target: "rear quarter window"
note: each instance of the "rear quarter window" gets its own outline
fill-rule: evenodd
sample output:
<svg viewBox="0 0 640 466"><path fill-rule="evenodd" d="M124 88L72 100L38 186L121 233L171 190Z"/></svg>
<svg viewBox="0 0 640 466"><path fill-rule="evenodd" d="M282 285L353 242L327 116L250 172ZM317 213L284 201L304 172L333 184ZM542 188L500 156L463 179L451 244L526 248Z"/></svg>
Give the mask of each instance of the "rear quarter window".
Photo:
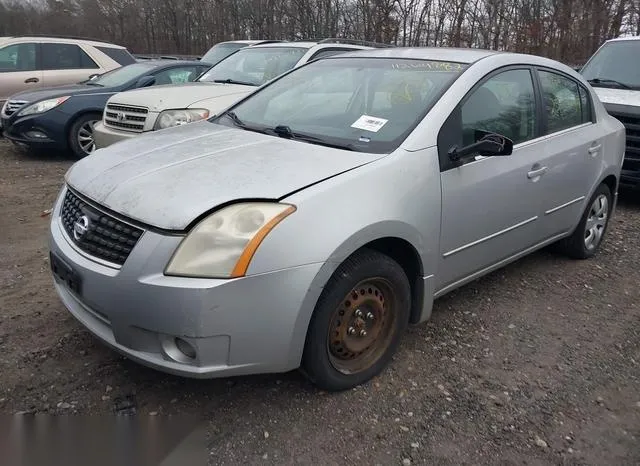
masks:
<svg viewBox="0 0 640 466"><path fill-rule="evenodd" d="M136 63L135 58L125 49L116 48L110 47L101 47L99 46L95 48L100 51L119 64L123 66L131 64Z"/></svg>

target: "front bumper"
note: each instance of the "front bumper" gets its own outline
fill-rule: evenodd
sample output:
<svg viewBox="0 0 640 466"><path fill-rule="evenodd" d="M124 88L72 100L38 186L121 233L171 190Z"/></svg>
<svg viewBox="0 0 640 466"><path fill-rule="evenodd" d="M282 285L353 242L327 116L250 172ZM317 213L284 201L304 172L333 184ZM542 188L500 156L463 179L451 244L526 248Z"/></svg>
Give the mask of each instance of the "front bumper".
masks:
<svg viewBox="0 0 640 466"><path fill-rule="evenodd" d="M305 309L312 282L323 264L314 264L231 280L186 278L165 276L162 272L182 237L167 236L151 231L145 231L121 269L96 262L76 247L61 225L59 217L60 205L59 201L54 210L50 227L50 252L69 265L81 280L80 292L71 291L62 279L54 275L55 288L64 305L91 333L116 350L139 363L172 374L197 378L206 378L257 373L284 372L298 367L302 353L299 319L301 315L310 315L312 309ZM195 351L195 357L189 358L182 352L176 338L189 344Z"/></svg>
<svg viewBox="0 0 640 466"><path fill-rule="evenodd" d="M67 150L68 146L66 135L65 126L69 116L55 109L45 113L21 117L17 117L13 115L8 118L0 115L1 120L0 124L3 137L15 143L38 149Z"/></svg>
<svg viewBox="0 0 640 466"><path fill-rule="evenodd" d="M140 132L122 131L105 126L103 121L99 121L94 127L94 142L96 146L96 149L105 148L115 143L133 138L147 133L144 132Z"/></svg>

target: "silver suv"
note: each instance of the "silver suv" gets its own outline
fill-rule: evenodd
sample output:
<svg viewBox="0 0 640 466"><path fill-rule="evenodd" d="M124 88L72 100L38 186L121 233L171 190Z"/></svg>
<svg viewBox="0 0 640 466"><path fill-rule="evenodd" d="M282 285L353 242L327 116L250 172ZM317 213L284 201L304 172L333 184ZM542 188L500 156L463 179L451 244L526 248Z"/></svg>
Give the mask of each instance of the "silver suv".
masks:
<svg viewBox="0 0 640 466"><path fill-rule="evenodd" d="M101 74L124 65L135 63L135 59L124 47L96 40L68 37L50 37L30 36L26 37L0 37L0 109L11 95L28 90L76 83L89 79L92 75Z"/></svg>
<svg viewBox="0 0 640 466"><path fill-rule="evenodd" d="M208 118L243 98L271 79L311 61L340 53L377 47L388 47L388 45L368 42L338 39L327 39L319 41L283 42L257 45L243 48L211 68L193 83L169 87L165 86L119 93L111 97L107 103L101 122L97 123L94 134L97 149L102 148L122 140L132 138L144 133L181 125Z"/></svg>

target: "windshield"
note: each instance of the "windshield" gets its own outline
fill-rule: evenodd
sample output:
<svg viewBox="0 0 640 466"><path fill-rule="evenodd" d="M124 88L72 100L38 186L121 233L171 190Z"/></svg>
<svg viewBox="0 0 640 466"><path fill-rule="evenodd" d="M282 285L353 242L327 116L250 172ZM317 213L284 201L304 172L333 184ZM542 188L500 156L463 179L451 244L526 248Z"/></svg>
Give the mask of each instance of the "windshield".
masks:
<svg viewBox="0 0 640 466"><path fill-rule="evenodd" d="M640 40L627 40L623 41L612 41L601 47L580 72L588 80L598 79L602 82L592 83L593 86L616 87L622 87L607 80L612 80L634 89L640 90L640 46Z"/></svg>
<svg viewBox="0 0 640 466"><path fill-rule="evenodd" d="M124 66L108 72L100 76L93 80L88 82L88 84L99 85L105 87L111 87L120 86L136 78L144 75L148 72L157 67L155 65L144 63L136 63L130 65Z"/></svg>
<svg viewBox="0 0 640 466"><path fill-rule="evenodd" d="M201 59L202 62L208 63L212 65L216 64L236 51L246 46L248 44L240 43L219 43L210 48Z"/></svg>
<svg viewBox="0 0 640 466"><path fill-rule="evenodd" d="M271 84L231 109L233 114L222 114L213 121L222 124L287 136L292 138L364 152L382 153L394 150L414 128L447 87L466 69L467 65L450 62L383 58L327 58L305 66Z"/></svg>
<svg viewBox="0 0 640 466"><path fill-rule="evenodd" d="M258 47L254 48L246 48L237 52L210 69L197 80L203 82L225 81L243 83L248 85L259 86L293 68L308 49L299 47Z"/></svg>

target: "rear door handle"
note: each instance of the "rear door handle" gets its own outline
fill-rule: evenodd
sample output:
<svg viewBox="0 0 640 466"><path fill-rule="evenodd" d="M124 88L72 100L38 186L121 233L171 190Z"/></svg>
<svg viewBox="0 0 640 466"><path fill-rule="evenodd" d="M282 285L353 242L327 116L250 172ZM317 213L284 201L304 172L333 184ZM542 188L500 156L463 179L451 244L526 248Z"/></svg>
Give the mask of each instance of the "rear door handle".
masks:
<svg viewBox="0 0 640 466"><path fill-rule="evenodd" d="M593 146L588 149L589 154L593 156L596 156L603 145L599 144Z"/></svg>
<svg viewBox="0 0 640 466"><path fill-rule="evenodd" d="M527 174L528 179L533 179L543 175L547 170L549 168L545 166L531 171L530 170Z"/></svg>
<svg viewBox="0 0 640 466"><path fill-rule="evenodd" d="M26 83L35 83L39 82L39 79L34 77L35 78L29 78L24 81Z"/></svg>

